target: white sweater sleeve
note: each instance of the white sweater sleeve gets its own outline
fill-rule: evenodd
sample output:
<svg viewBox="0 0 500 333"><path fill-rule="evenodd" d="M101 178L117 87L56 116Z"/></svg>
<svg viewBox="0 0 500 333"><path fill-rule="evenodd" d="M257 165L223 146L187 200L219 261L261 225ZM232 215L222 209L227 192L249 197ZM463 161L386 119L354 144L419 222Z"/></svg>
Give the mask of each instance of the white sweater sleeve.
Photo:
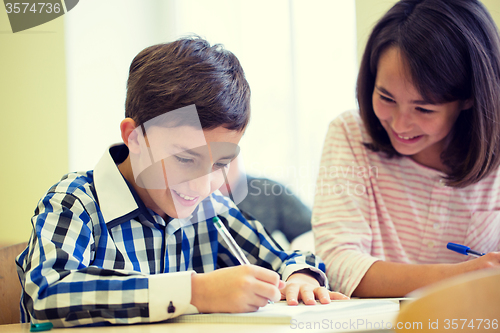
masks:
<svg viewBox="0 0 500 333"><path fill-rule="evenodd" d="M325 141L317 183L312 222L315 239L316 253L325 261L327 274L332 290L338 291L350 296L371 265L378 260L370 255L372 244L372 231L370 225L370 218L376 217L376 210L370 178L374 176L368 164L366 149L363 144L359 125L353 115L347 113L332 122Z"/></svg>

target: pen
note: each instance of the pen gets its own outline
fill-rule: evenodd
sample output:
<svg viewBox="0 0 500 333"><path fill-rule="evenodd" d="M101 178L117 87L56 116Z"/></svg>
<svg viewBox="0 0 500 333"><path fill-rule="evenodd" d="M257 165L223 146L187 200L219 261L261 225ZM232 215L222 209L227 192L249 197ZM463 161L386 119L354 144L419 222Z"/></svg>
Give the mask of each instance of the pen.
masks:
<svg viewBox="0 0 500 333"><path fill-rule="evenodd" d="M228 246L233 254L237 259L241 265L246 264L250 264L250 263L234 239L224 225L217 216L214 216L212 220L217 230Z"/></svg>
<svg viewBox="0 0 500 333"><path fill-rule="evenodd" d="M241 249L224 225L217 216L214 216L212 220L218 232L221 236L241 265L247 264L251 264L243 253ZM274 304L274 301L268 300L268 304Z"/></svg>
<svg viewBox="0 0 500 333"><path fill-rule="evenodd" d="M470 248L470 247L464 245L452 243L448 243L447 246L448 249L464 255L471 255L477 257L483 256L485 254L471 249Z"/></svg>

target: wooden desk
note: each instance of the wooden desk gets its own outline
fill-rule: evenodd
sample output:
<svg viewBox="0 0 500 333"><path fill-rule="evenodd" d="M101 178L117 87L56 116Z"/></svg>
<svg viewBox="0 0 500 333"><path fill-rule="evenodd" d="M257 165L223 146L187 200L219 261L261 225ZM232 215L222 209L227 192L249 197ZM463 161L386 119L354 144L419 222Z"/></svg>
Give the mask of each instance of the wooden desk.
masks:
<svg viewBox="0 0 500 333"><path fill-rule="evenodd" d="M211 324L179 323L154 323L156 324L133 325L98 327L66 328L56 328L45 332L56 333L188 333L192 332L215 333L253 333L257 332L261 333L270 332L276 333L296 331L290 329L288 325L263 325L231 324ZM11 333L26 333L30 332L30 324L13 324L11 325L0 325L0 332Z"/></svg>
<svg viewBox="0 0 500 333"><path fill-rule="evenodd" d="M278 333L305 332L368 332L372 330L364 330L359 327L356 329L342 329L338 330L333 327L326 327L315 329L306 329L292 328L291 325L269 324L224 324L190 323L155 323L153 324L125 325L120 326L65 328L56 328L45 332L54 333L192 333L197 333L201 332L206 333ZM13 324L9 325L0 325L0 333L26 333L30 332L30 324ZM374 316L368 316L364 318L358 318L374 323L384 321L384 322L393 321L398 313L385 313L385 314Z"/></svg>
<svg viewBox="0 0 500 333"><path fill-rule="evenodd" d="M293 329L288 325L268 325L228 324L216 324L172 323L158 323L154 324L114 326L105 327L65 328L57 328L44 332L55 333L192 333L197 333L201 332L206 333L276 333L305 332L349 332L353 333L358 332L372 332L372 330L359 330L301 329ZM12 324L10 325L0 325L0 332L5 333L30 333L30 324ZM387 330L373 330L373 332L384 332ZM393 332L391 329L386 332Z"/></svg>

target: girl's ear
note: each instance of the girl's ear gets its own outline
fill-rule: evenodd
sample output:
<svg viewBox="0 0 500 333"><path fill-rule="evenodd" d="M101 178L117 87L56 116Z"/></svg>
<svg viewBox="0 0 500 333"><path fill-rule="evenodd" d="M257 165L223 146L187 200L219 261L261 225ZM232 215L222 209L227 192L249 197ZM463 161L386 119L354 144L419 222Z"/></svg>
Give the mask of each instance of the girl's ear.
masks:
<svg viewBox="0 0 500 333"><path fill-rule="evenodd" d="M121 136L123 141L126 145L128 147L129 151L136 154L140 153L140 148L138 140L138 137L136 129L136 124L134 120L130 118L126 118L120 123Z"/></svg>
<svg viewBox="0 0 500 333"><path fill-rule="evenodd" d="M470 98L470 99L463 101L462 104L461 110L467 110L469 109L474 105L473 98Z"/></svg>

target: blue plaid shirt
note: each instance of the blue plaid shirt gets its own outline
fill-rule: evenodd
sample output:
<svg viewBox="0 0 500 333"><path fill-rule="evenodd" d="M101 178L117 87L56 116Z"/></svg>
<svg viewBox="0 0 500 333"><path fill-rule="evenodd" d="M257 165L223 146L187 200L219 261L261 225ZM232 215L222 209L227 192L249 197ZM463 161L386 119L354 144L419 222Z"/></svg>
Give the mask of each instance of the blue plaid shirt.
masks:
<svg viewBox="0 0 500 333"><path fill-rule="evenodd" d="M70 326L100 323L132 323L162 321L182 314L198 311L191 304L191 274L209 272L219 268L238 265L237 261L219 235L211 219L202 217L217 215L226 226L251 263L274 270L285 279L295 271L307 268L319 274L320 283L326 285L325 266L314 254L283 251L266 232L261 224L238 210L235 204L217 191L202 202L195 211L197 223L190 223L177 219L165 220L144 205L134 190L123 177L116 166L128 156L128 150L123 144L109 148L93 171L66 174L40 201L32 219L33 231L27 248L16 259L23 290L21 301L21 320L36 322L50 321L56 326Z"/></svg>

